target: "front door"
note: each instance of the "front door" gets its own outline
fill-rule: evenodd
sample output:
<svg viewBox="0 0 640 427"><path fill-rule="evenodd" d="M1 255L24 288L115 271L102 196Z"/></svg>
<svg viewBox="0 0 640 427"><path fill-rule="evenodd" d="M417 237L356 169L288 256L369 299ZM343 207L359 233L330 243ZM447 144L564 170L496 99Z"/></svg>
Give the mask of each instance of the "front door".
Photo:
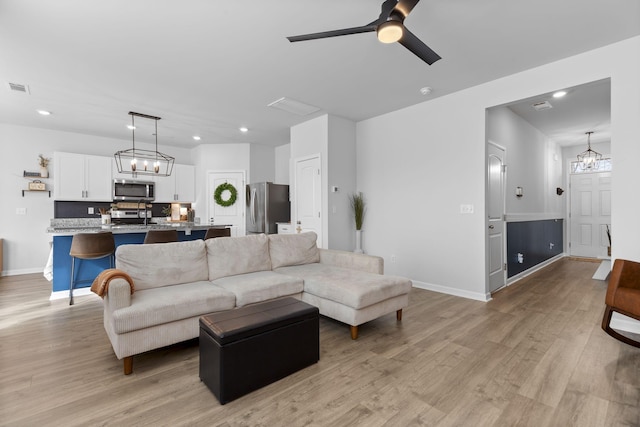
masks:
<svg viewBox="0 0 640 427"><path fill-rule="evenodd" d="M207 173L207 212L208 216L203 222L213 221L216 225L220 224L231 225L231 236L241 236L245 235L245 175L244 171L212 171ZM222 206L215 202L214 197L215 192L219 185L229 183L235 188L237 193L235 202L230 206ZM221 195L222 202L229 201L230 190L225 190Z"/></svg>
<svg viewBox="0 0 640 427"><path fill-rule="evenodd" d="M321 206L322 199L321 188L321 177L320 156L315 156L308 158L295 159L295 175L294 179L295 189L295 197L293 211L294 213L295 229L301 232L312 231L316 232L317 236L317 243L318 247L322 247L322 229Z"/></svg>
<svg viewBox="0 0 640 427"><path fill-rule="evenodd" d="M576 173L570 175L570 252L572 256L597 258L607 256L607 248L609 244L607 234L607 227L611 222L611 172L598 172L596 173Z"/></svg>
<svg viewBox="0 0 640 427"><path fill-rule="evenodd" d="M488 261L489 283L489 291L493 292L505 286L505 279L506 275L504 255L505 251L505 235L504 231L505 225L504 219L505 203L504 185L505 183L505 169L504 165L505 153L505 149L490 142L488 144L487 178L488 208L488 220L487 224L488 230Z"/></svg>

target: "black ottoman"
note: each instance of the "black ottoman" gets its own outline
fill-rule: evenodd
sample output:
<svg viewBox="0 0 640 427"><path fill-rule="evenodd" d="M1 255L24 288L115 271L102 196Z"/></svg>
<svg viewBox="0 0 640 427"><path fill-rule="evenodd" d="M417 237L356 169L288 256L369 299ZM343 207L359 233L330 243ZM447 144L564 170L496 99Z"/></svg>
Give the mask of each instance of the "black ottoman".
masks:
<svg viewBox="0 0 640 427"><path fill-rule="evenodd" d="M200 317L200 336L199 340L200 362L199 372L200 378L223 404L285 377L303 368L316 363L319 359L319 312L317 308L293 298L284 298Z"/></svg>

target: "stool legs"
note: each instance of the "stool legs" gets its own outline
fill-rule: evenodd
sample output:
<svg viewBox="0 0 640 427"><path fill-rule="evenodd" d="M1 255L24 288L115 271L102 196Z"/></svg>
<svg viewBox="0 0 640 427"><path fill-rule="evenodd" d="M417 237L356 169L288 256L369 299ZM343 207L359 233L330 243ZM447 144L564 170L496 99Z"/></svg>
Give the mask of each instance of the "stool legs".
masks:
<svg viewBox="0 0 640 427"><path fill-rule="evenodd" d="M74 279L75 265L75 257L71 257L72 261L71 268L71 277L69 291L69 297L70 297L69 301L69 305L73 305L74 304L73 295Z"/></svg>

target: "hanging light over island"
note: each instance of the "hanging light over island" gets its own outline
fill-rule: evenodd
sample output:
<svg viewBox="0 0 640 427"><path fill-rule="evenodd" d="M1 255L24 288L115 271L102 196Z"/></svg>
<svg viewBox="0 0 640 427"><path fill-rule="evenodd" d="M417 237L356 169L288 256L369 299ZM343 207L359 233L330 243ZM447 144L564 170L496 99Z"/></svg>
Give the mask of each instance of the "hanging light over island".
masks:
<svg viewBox="0 0 640 427"><path fill-rule="evenodd" d="M119 173L132 174L135 178L138 174L147 175L170 176L174 167L175 158L158 151L158 138L157 123L160 117L133 112L129 112L132 122L130 128L132 132L132 148L115 152L114 156ZM135 117L154 120L155 130L155 151L137 148L135 144Z"/></svg>

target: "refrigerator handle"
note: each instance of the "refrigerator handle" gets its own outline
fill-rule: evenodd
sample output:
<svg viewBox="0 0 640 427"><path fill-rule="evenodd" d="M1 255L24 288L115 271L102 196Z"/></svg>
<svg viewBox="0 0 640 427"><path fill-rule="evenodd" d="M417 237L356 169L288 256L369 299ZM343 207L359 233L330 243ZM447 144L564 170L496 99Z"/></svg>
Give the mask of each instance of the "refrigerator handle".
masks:
<svg viewBox="0 0 640 427"><path fill-rule="evenodd" d="M255 215L256 203L256 189L252 187L251 192L250 212L250 216L252 224L256 224L256 218L255 220L256 214Z"/></svg>

